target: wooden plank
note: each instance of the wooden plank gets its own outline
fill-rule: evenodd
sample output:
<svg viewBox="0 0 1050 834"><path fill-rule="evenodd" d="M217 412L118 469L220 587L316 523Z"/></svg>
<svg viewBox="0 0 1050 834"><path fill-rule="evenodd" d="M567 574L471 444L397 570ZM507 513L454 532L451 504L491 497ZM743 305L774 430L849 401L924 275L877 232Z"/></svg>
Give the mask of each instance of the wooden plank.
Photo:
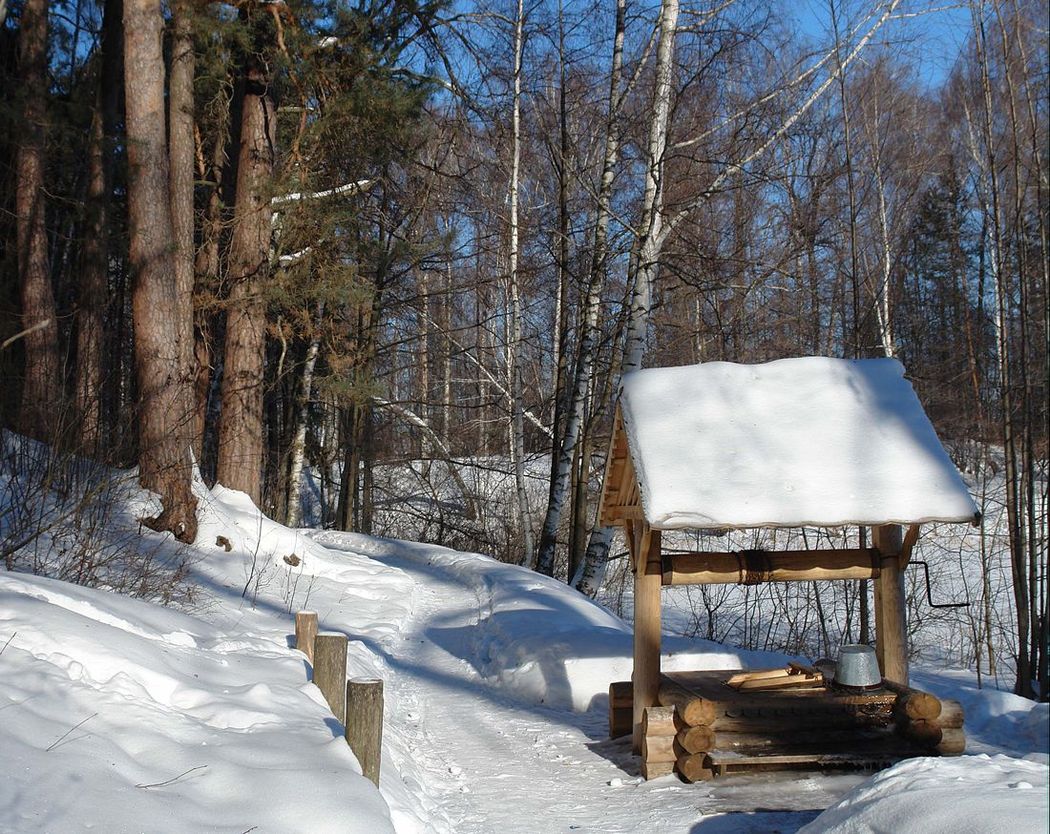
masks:
<svg viewBox="0 0 1050 834"><path fill-rule="evenodd" d="M902 533L900 525L883 525L872 528L872 542L880 554L880 574L876 582L877 634L876 652L883 677L907 686L909 679L907 652L907 637L904 580L900 562L902 546Z"/></svg>
<svg viewBox="0 0 1050 834"><path fill-rule="evenodd" d="M603 511L603 524L610 525L614 525L627 520L638 521L644 520L644 513L642 507L637 505L632 506L628 506L614 505L616 506L606 507Z"/></svg>
<svg viewBox="0 0 1050 834"><path fill-rule="evenodd" d="M769 670L758 670L738 673L732 676L726 681L727 685L739 691L764 691L780 689L823 687L823 674L813 669L794 662L785 667Z"/></svg>
<svg viewBox="0 0 1050 834"><path fill-rule="evenodd" d="M636 752L641 752L643 710L647 707L656 705L660 681L661 625L660 595L661 591L661 532L644 525L639 535L636 530L635 541L636 551L634 589L634 651L633 696L634 729L633 746Z"/></svg>
<svg viewBox="0 0 1050 834"><path fill-rule="evenodd" d="M663 580L665 585L722 584L736 583L743 584L751 580L784 582L792 581L841 580L872 579L878 576L878 552L873 547L844 549L770 551L751 559L754 570L748 570L748 559L744 554L732 552L698 552L670 554Z"/></svg>
<svg viewBox="0 0 1050 834"><path fill-rule="evenodd" d="M737 670L713 670L696 672L671 672L663 674L665 678L688 691L692 696L710 700L724 706L731 706L734 710L758 707L767 710L785 710L810 709L810 705L801 703L808 700L824 703L829 709L858 706L872 706L878 704L893 705L898 696L889 690L881 689L860 693L846 693L836 690L824 689L802 690L786 694L770 693L739 693L724 682L729 676L736 674Z"/></svg>
<svg viewBox="0 0 1050 834"><path fill-rule="evenodd" d="M610 494L615 487L618 495L620 479L619 468L627 455L625 441L623 454L616 454L623 435L622 417L619 405L617 405L614 420L612 436L610 442L610 450L606 460L602 492L599 502L599 520L602 525L608 525L617 523L606 516L607 507L611 506L619 498L613 498ZM612 477L616 469L616 478Z"/></svg>

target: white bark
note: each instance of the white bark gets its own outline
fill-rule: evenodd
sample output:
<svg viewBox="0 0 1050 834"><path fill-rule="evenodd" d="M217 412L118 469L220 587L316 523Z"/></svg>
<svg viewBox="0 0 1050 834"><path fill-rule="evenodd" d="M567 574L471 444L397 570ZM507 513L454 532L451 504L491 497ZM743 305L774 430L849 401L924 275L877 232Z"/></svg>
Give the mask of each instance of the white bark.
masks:
<svg viewBox="0 0 1050 834"><path fill-rule="evenodd" d="M633 265L633 288L625 354L621 369L624 373L640 368L644 356L652 298L652 289L665 236L663 229L663 168L671 100L675 37L679 8L678 0L663 0L660 16L652 111L647 144L647 161L641 220ZM571 580L581 592L592 597L597 593L604 575L613 528L595 528L590 538L578 577Z"/></svg>
<svg viewBox="0 0 1050 834"><path fill-rule="evenodd" d="M317 334L323 312L323 303L318 305L317 315L315 323L315 335L309 344L304 365L301 386L301 396L296 413L296 429L291 449L291 455L287 498L286 527L297 527L301 522L301 502L300 498L305 451L308 407L312 393L312 382L321 340Z"/></svg>
<svg viewBox="0 0 1050 834"><path fill-rule="evenodd" d="M520 115L524 9L522 0L518 0L514 36L514 86L512 108L512 159L509 191L510 215L509 287L510 293L510 329L507 354L511 415L510 426L510 452L514 470L519 517L523 536L523 564L531 566L533 562L533 544L531 516L525 483L524 458L523 394L520 361L522 346L522 309L520 297L518 272L519 228L518 218L521 135Z"/></svg>
<svg viewBox="0 0 1050 834"><path fill-rule="evenodd" d="M378 181L374 179L364 179L324 190L311 192L294 192L283 195L274 196L271 200L271 205L275 208L290 203L331 197L357 194L369 189Z"/></svg>

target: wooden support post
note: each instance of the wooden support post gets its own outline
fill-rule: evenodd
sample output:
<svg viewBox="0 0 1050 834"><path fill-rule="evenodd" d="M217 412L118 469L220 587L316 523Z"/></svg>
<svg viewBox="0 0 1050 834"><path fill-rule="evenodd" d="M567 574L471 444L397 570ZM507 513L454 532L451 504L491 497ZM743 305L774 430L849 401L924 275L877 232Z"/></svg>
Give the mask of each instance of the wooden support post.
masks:
<svg viewBox="0 0 1050 834"><path fill-rule="evenodd" d="M313 664L314 644L318 631L318 617L315 612L301 611L295 614L295 628L296 648L304 654L309 662Z"/></svg>
<svg viewBox="0 0 1050 834"><path fill-rule="evenodd" d="M883 525L872 528L872 543L880 554L880 572L875 584L875 598L877 637L876 652L881 672L883 677L906 686L909 681L907 650L907 629L903 571L901 563L902 547L902 531L900 525Z"/></svg>
<svg viewBox="0 0 1050 834"><path fill-rule="evenodd" d="M317 634L314 645L313 682L320 689L337 720L343 723L345 718L346 668L348 637L343 634Z"/></svg>
<svg viewBox="0 0 1050 834"><path fill-rule="evenodd" d="M644 708L657 705L660 677L661 630L660 594L662 585L661 534L645 525L640 531L636 528L632 537L635 573L634 586L633 748L636 753L642 753L643 732L642 721Z"/></svg>
<svg viewBox="0 0 1050 834"><path fill-rule="evenodd" d="M363 775L370 780L378 787L380 774L383 722L383 680L351 680L346 683L346 707L345 738L360 763Z"/></svg>

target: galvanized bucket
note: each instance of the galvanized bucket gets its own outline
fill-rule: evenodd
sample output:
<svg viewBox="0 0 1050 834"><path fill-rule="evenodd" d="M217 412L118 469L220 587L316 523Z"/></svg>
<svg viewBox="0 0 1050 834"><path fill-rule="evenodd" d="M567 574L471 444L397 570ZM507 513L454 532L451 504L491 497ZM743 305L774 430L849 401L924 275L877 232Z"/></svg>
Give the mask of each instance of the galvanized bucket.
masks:
<svg viewBox="0 0 1050 834"><path fill-rule="evenodd" d="M841 646L835 672L835 683L840 686L852 689L865 689L880 686L882 680L874 648L870 646L861 644L850 644Z"/></svg>

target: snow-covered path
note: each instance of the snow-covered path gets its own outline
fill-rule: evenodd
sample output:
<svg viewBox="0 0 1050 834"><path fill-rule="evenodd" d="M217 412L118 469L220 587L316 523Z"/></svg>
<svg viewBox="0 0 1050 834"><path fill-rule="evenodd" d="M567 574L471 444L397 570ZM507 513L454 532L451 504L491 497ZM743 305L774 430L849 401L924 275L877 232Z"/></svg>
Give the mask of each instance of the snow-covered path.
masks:
<svg viewBox="0 0 1050 834"><path fill-rule="evenodd" d="M633 834L637 832L793 832L863 779L861 775L736 777L719 783L684 785L672 776L646 783L640 779L626 739L608 741L605 710L597 707L584 712L522 700L485 676L486 636L492 617L491 579L477 573L477 556L470 557L476 580L460 568L464 555L433 547L379 542L327 532L314 539L334 550L367 551L372 558L414 579L410 617L385 660L390 669L386 699L390 721L409 726L414 761L396 763L403 774L417 774L422 790L441 812L431 819L435 830L463 834L573 831ZM500 565L493 570L518 570Z"/></svg>

